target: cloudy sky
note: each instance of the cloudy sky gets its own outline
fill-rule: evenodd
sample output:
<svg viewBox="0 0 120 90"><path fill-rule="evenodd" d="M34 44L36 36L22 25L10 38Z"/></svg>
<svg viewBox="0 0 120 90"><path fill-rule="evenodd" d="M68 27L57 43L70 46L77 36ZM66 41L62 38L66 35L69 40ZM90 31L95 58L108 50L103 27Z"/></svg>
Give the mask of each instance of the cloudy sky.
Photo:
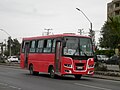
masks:
<svg viewBox="0 0 120 90"><path fill-rule="evenodd" d="M86 35L85 33L89 31L90 25L90 23L89 22L81 12L75 9L77 8L81 9L87 16L89 18L93 25L93 30L97 31L101 29L102 26L106 20L107 12L107 3L113 1L111 0L0 0L0 29L3 29L13 37L11 38L16 38L19 40L24 37L35 36L43 35L41 34L47 31L43 30L48 28L52 29L51 32L55 34L62 33L77 33L79 28L84 30L84 35ZM0 32L0 42L4 42L4 39L7 39L8 35L5 33L1 31ZM96 32L96 40L98 40L99 34L100 33Z"/></svg>

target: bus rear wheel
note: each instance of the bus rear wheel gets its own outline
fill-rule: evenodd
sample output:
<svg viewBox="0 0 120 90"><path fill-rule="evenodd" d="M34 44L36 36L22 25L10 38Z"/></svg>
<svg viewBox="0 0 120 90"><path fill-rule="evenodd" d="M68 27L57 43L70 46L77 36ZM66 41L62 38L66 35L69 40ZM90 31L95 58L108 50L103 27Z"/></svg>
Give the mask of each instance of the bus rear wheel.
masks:
<svg viewBox="0 0 120 90"><path fill-rule="evenodd" d="M55 72L53 67L51 67L50 70L50 76L51 78L55 78Z"/></svg>
<svg viewBox="0 0 120 90"><path fill-rule="evenodd" d="M74 75L76 80L77 80L81 79L82 75Z"/></svg>
<svg viewBox="0 0 120 90"><path fill-rule="evenodd" d="M33 70L33 65L30 65L29 69L30 73L30 75L38 75L40 73Z"/></svg>

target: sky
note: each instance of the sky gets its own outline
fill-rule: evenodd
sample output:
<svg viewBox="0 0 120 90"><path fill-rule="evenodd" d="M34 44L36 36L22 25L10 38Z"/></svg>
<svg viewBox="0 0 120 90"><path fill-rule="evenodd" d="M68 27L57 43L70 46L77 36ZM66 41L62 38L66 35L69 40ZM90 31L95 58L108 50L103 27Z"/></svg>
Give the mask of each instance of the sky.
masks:
<svg viewBox="0 0 120 90"><path fill-rule="evenodd" d="M100 37L100 33L99 32L100 30L107 18L107 3L113 1L111 0L0 0L0 29L2 29L7 32L9 34L8 36L5 32L1 31L0 32L0 42L5 42L5 38L7 40L9 35L14 39L17 38L21 43L21 41L23 37L40 36L44 34L45 34L46 30L44 29L53 29L49 32L51 32L51 34L73 33L79 34L78 33L78 29L83 29L83 35L88 35L87 32L89 32L90 27L90 23L82 13L75 8L79 8L89 19L92 23L93 27L93 31L94 29L96 33L96 42L98 42L98 38Z"/></svg>

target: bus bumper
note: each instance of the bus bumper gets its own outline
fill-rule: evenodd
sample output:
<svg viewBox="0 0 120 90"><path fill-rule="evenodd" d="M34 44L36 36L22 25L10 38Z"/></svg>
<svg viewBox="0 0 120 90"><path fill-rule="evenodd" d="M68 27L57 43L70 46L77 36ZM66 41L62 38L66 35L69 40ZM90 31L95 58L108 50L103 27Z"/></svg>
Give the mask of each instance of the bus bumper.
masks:
<svg viewBox="0 0 120 90"><path fill-rule="evenodd" d="M82 61L78 60L67 60L70 62L67 62L67 65L65 60L64 64L62 64L61 73L63 75L71 75L69 74L74 75L93 75L94 73L94 62L93 58L91 58L87 60L80 60Z"/></svg>

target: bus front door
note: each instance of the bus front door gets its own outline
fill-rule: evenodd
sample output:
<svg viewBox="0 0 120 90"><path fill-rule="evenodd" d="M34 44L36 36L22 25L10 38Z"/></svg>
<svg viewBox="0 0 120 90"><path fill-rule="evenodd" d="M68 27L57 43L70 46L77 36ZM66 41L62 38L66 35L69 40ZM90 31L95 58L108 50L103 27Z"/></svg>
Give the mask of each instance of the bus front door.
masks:
<svg viewBox="0 0 120 90"><path fill-rule="evenodd" d="M56 45L55 58L55 66L54 70L55 68L55 73L58 74L60 73L61 69L61 50L62 52L61 47L61 43L62 42L58 41L57 40Z"/></svg>
<svg viewBox="0 0 120 90"><path fill-rule="evenodd" d="M24 60L24 67L27 68L28 66L28 61L29 49L29 42L27 42L25 43L25 47Z"/></svg>

